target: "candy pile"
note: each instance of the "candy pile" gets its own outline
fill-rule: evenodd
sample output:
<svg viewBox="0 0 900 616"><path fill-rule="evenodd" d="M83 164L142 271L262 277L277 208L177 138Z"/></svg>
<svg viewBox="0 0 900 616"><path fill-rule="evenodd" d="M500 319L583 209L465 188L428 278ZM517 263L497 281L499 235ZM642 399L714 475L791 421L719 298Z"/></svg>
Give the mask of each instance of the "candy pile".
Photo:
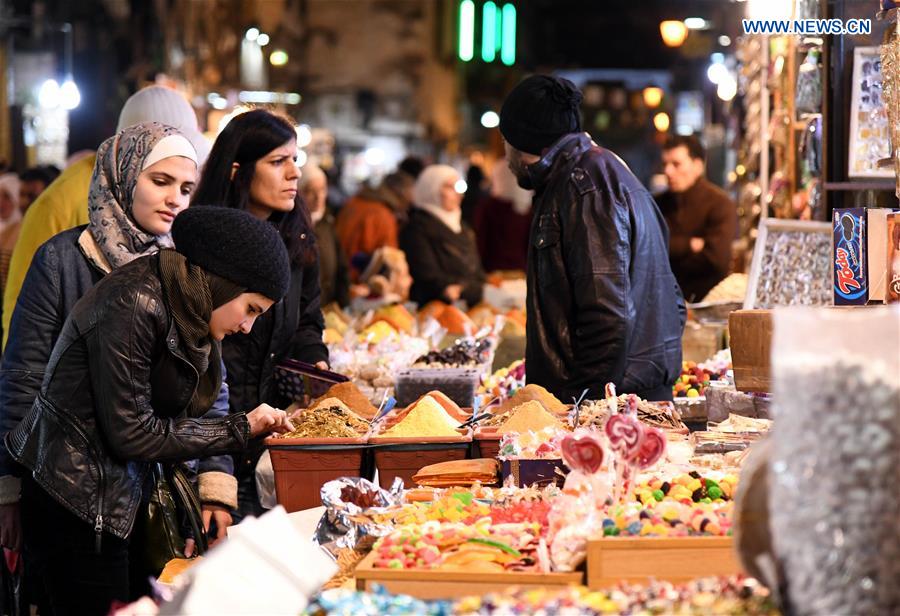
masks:
<svg viewBox="0 0 900 616"><path fill-rule="evenodd" d="M488 377L482 377L480 385L477 392L485 402L494 399L503 399L509 397L518 389L524 387L525 377L525 362L522 360L518 360L506 367L498 370Z"/></svg>
<svg viewBox="0 0 900 616"><path fill-rule="evenodd" d="M337 399L331 399L325 401L314 410L302 411L292 416L291 421L294 426L293 430L282 435L283 438L351 438L361 436L368 431L368 423L364 421Z"/></svg>
<svg viewBox="0 0 900 616"><path fill-rule="evenodd" d="M706 503L732 499L738 482L737 476L729 474L717 481L709 477L704 478L696 470L688 474L682 474L668 481L658 477L654 477L641 481L636 488L635 492L638 500L646 505L662 501L678 501L686 504L695 503Z"/></svg>
<svg viewBox="0 0 900 616"><path fill-rule="evenodd" d="M727 378L727 368L716 371L712 371L713 365L703 364L699 365L694 362L684 361L681 375L673 387L673 396L678 397L694 398L706 395L706 390L712 381L722 380Z"/></svg>
<svg viewBox="0 0 900 616"><path fill-rule="evenodd" d="M637 503L614 506L604 511L601 525L603 536L663 536L674 537L697 536L731 536L733 503L693 503L689 505L679 502L665 501L645 507Z"/></svg>
<svg viewBox="0 0 900 616"><path fill-rule="evenodd" d="M434 569L491 572L536 570L538 561L537 551L541 528L536 524L492 524L490 519L485 518L472 524L429 522L420 525L400 527L390 534L378 540L372 550L375 554L374 567L397 569Z"/></svg>
<svg viewBox="0 0 900 616"><path fill-rule="evenodd" d="M779 613L767 590L753 579L736 576L728 578L703 578L679 585L666 582L653 582L647 585L623 584L607 590L591 591L584 587L571 586L564 589L515 589L502 593L494 593L481 597L462 598L453 605L453 613L464 616L532 614L563 614L570 616L601 614L683 614L701 616L729 614L752 616L773 616Z"/></svg>
<svg viewBox="0 0 900 616"><path fill-rule="evenodd" d="M449 491L434 501L425 503L406 504L394 518L395 526L404 526L422 524L431 521L471 524L491 515L492 508L476 499L473 493L466 491Z"/></svg>
<svg viewBox="0 0 900 616"><path fill-rule="evenodd" d="M367 593L335 588L321 592L307 607L302 614L306 616L352 615L357 616L407 616L413 614L420 616L447 616L452 613L450 603L437 601L427 602L405 595L393 595L378 585L373 593Z"/></svg>

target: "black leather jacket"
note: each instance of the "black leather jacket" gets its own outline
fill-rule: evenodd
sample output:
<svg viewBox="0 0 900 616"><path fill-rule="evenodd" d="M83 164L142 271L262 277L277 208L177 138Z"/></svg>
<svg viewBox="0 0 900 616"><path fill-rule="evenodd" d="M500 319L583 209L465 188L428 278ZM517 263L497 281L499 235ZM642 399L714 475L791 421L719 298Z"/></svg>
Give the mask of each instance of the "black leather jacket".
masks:
<svg viewBox="0 0 900 616"><path fill-rule="evenodd" d="M179 336L162 296L157 255L136 259L105 277L75 305L64 325L47 366L42 388L29 413L6 438L6 445L15 460L33 472L33 476L46 492L96 529L124 539L130 534L148 473L149 462L186 460L237 451L247 446L250 428L245 413L212 418L190 416L188 408L199 379L196 370L184 357Z"/></svg>
<svg viewBox="0 0 900 616"><path fill-rule="evenodd" d="M31 408L40 390L50 356L64 323L77 301L106 275L86 257L79 245L79 239L87 226L79 226L56 235L41 246L33 258L16 305L11 323L9 339L0 364L0 438L12 430ZM212 456L199 461L199 473L218 472L234 474L232 456ZM21 471L10 457L6 448L0 446L0 477L19 476ZM216 415L223 416L229 413L229 391L224 381L215 405ZM223 375L227 376L223 362Z"/></svg>
<svg viewBox="0 0 900 616"><path fill-rule="evenodd" d="M536 191L528 257L527 336L526 359L527 381L542 385L566 402L588 388L592 397L602 396L605 383L612 381L620 392L636 393L651 399L671 399L671 386L681 369L681 340L685 319L685 305L669 265L667 227L652 197L616 155L593 144L587 134L573 133L561 138L541 160L527 167Z"/></svg>

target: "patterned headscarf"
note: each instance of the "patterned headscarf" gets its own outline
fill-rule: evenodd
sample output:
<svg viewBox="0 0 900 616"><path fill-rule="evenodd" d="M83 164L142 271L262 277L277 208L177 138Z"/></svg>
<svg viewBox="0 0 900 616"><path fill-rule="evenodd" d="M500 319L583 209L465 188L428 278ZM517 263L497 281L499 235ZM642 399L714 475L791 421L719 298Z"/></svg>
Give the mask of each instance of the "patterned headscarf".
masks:
<svg viewBox="0 0 900 616"><path fill-rule="evenodd" d="M132 213L135 189L145 161L159 142L166 137L181 134L177 129L158 123L145 123L130 126L103 142L97 152L97 159L88 194L89 230L99 248L113 269L120 267L139 257L158 252L161 247L174 247L170 235L156 236L141 229L134 220Z"/></svg>

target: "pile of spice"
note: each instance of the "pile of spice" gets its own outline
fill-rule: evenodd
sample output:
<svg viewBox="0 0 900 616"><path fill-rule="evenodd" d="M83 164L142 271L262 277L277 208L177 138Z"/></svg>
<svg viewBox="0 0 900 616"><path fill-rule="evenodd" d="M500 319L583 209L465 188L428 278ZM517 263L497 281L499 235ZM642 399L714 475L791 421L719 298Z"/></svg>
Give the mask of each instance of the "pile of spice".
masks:
<svg viewBox="0 0 900 616"><path fill-rule="evenodd" d="M329 402L335 398L339 400L354 413L359 416L370 420L377 412L377 410L368 399L352 381L334 384L325 394L312 402L309 409L317 409L323 406L328 406L324 403Z"/></svg>
<svg viewBox="0 0 900 616"><path fill-rule="evenodd" d="M420 400L406 415L403 419L382 433L381 436L390 437L452 437L460 435L457 430L460 424L436 401L428 394Z"/></svg>
<svg viewBox="0 0 900 616"><path fill-rule="evenodd" d="M514 432L521 433L532 431L536 432L549 428L561 430L565 429L564 425L537 401L530 401L521 405L512 411L506 421L501 424L498 433L505 434Z"/></svg>
<svg viewBox="0 0 900 616"><path fill-rule="evenodd" d="M368 424L337 399L327 399L319 407L301 412L290 418L295 428L291 432L284 434L282 438L353 438L361 435L368 431Z"/></svg>
<svg viewBox="0 0 900 616"><path fill-rule="evenodd" d="M507 413L527 402L534 401L539 402L544 409L554 414L563 414L567 412L567 407L551 393L543 387L535 384L530 384L518 390L512 396L500 405L493 412L497 415Z"/></svg>

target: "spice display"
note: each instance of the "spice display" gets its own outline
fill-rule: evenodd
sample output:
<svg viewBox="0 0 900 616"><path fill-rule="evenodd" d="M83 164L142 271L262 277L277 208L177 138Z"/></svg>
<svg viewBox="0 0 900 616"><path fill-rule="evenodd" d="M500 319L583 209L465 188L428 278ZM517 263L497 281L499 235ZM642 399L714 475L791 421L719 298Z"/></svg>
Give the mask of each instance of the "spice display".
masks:
<svg viewBox="0 0 900 616"><path fill-rule="evenodd" d="M565 429L564 424L544 409L539 402L532 400L517 407L510 412L509 416L500 426L498 430L499 434L506 434L514 432L522 433L532 431L540 431L548 428L560 430Z"/></svg>
<svg viewBox="0 0 900 616"><path fill-rule="evenodd" d="M415 404L411 410L396 424L381 433L382 436L391 437L442 437L459 436L457 429L460 423L448 414L446 410L431 396L425 396Z"/></svg>
<svg viewBox="0 0 900 616"><path fill-rule="evenodd" d="M309 409L317 409L330 399L337 399L345 405L356 414L363 418L370 419L374 416L377 410L368 399L352 381L334 384L323 396L314 400L310 405Z"/></svg>
<svg viewBox="0 0 900 616"><path fill-rule="evenodd" d="M284 438L350 438L357 437L368 431L369 425L356 415L345 405L336 399L325 400L328 406L322 405L317 408L299 412L290 419L295 429L281 436Z"/></svg>
<svg viewBox="0 0 900 616"><path fill-rule="evenodd" d="M562 414L567 411L567 407L552 394L543 387L535 384L530 384L518 390L509 398L491 411L496 415L500 415L508 412L525 403L533 400L538 402L549 412L555 414Z"/></svg>

